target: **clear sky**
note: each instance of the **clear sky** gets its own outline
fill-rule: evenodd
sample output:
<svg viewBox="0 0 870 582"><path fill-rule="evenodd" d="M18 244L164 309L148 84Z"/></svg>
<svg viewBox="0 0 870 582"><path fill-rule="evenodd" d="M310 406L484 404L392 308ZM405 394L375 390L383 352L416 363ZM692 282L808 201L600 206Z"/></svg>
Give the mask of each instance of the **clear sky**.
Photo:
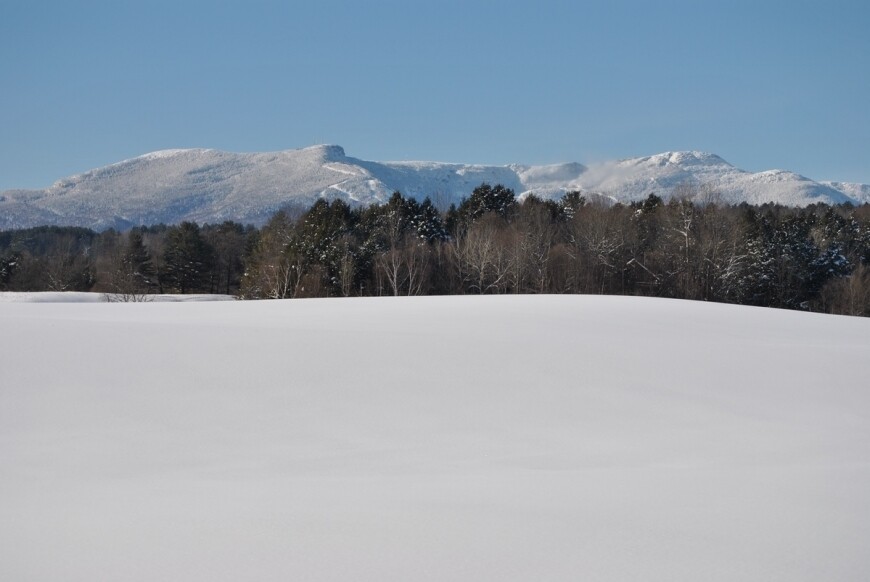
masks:
<svg viewBox="0 0 870 582"><path fill-rule="evenodd" d="M351 156L372 160L429 160L492 164L586 162L692 149L710 151L747 170L788 169L818 180L870 181L870 3L866 1L595 1L365 0L257 1L0 0L0 189L46 187L59 178L159 149L205 147L239 152L281 150L321 143L341 144Z"/></svg>

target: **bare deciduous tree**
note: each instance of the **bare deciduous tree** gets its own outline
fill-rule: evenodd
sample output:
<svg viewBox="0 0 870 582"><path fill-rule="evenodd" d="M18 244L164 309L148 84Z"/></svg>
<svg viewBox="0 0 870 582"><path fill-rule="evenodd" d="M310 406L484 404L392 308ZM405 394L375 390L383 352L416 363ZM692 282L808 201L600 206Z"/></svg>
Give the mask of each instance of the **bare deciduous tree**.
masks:
<svg viewBox="0 0 870 582"><path fill-rule="evenodd" d="M821 308L828 313L857 316L870 316L870 268L859 263L849 276L836 278L828 282L823 288L820 294L820 300Z"/></svg>
<svg viewBox="0 0 870 582"><path fill-rule="evenodd" d="M279 299L295 297L299 295L305 275L305 262L302 254L293 247L293 224L286 214L278 212L263 229L248 263L248 267L242 278L242 295L246 297Z"/></svg>
<svg viewBox="0 0 870 582"><path fill-rule="evenodd" d="M504 241L502 219L493 213L489 213L472 224L464 235L457 237L453 244L453 251L460 278L468 291L477 294L500 293L506 292L509 276L513 267L512 255Z"/></svg>

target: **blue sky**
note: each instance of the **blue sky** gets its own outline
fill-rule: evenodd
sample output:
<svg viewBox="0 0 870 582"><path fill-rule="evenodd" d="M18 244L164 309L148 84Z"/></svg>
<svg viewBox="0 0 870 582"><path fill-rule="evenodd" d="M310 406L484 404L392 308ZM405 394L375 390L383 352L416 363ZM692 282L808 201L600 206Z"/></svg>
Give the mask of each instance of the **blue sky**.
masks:
<svg viewBox="0 0 870 582"><path fill-rule="evenodd" d="M46 187L55 179L158 149L204 147L236 151L271 151L325 143L340 143L351 156L374 160L431 160L494 164L584 162L690 149L710 151L747 170L789 169L819 180L870 181L870 2L685 1L531 2L386 0L286 2L238 1L80 1L0 0L0 189Z"/></svg>

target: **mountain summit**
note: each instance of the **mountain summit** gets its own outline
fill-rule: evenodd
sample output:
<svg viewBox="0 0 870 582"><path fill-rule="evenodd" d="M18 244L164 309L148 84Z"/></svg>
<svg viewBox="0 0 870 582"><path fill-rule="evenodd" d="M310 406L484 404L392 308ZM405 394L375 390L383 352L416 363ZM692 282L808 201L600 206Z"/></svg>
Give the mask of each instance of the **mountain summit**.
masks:
<svg viewBox="0 0 870 582"><path fill-rule="evenodd" d="M870 185L815 181L782 169L755 173L740 170L714 154L699 152L673 152L590 165L571 163L537 166L520 165L494 166L431 162L373 162L350 157L338 145L319 145L301 149L262 153L233 153L210 149L177 149L154 152L59 180L45 190L11 190L0 193L0 229L22 228L46 224L84 226L97 229L114 228L189 220L202 223L228 220L260 224L281 207L307 207L318 198L343 199L356 206L386 201L395 190L420 200L428 196L440 207L459 201L483 182L505 185L521 196L531 194L554 199L573 189L599 194L615 201L630 202L654 193L665 198L703 189L723 202L776 203L799 206L815 203L870 202Z"/></svg>

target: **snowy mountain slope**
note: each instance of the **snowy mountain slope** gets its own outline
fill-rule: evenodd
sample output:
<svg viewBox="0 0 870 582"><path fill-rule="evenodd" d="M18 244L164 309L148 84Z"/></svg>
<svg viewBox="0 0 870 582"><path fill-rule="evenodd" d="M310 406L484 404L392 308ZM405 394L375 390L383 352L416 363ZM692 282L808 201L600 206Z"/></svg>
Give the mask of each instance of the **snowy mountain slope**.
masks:
<svg viewBox="0 0 870 582"><path fill-rule="evenodd" d="M715 155L698 152L671 152L648 157L601 163L587 167L577 162L544 166L490 166L428 162L370 162L347 156L340 146L316 146L308 148L268 153L238 154L206 149L159 151L60 180L44 191L9 190L0 194L0 228L16 228L46 224L76 225L101 228L193 220L201 223L228 220L261 224L278 209L286 206L307 207L317 198L344 199L353 204L385 202L394 190L419 199L429 196L441 207L459 201L483 182L503 184L521 195L533 194L554 199L573 189L606 196L617 201L639 200L653 192L666 198L686 185L715 190L722 202L777 202L789 205L870 201L870 185L815 182L797 174L777 170L753 174L737 169Z"/></svg>
<svg viewBox="0 0 870 582"><path fill-rule="evenodd" d="M718 156L701 152L668 152L654 156L602 163L592 167L569 186L581 189L613 193L619 201L638 200L653 192L666 198L686 185L698 188L704 187L716 193L721 201L729 203L749 202L755 204L774 202L794 206L803 206L814 202L837 203L862 201L830 185L821 184L794 173L777 170L754 173L747 172L734 167Z"/></svg>
<svg viewBox="0 0 870 582"><path fill-rule="evenodd" d="M857 202L861 202L870 203L870 185L866 184L835 182L821 182L821 184L842 192Z"/></svg>
<svg viewBox="0 0 870 582"><path fill-rule="evenodd" d="M140 304L0 304L0 579L14 581L236 582L335 581L643 581L704 580L709 582L863 580L870 566L870 390L870 319L647 298L559 296L493 296Z"/></svg>

